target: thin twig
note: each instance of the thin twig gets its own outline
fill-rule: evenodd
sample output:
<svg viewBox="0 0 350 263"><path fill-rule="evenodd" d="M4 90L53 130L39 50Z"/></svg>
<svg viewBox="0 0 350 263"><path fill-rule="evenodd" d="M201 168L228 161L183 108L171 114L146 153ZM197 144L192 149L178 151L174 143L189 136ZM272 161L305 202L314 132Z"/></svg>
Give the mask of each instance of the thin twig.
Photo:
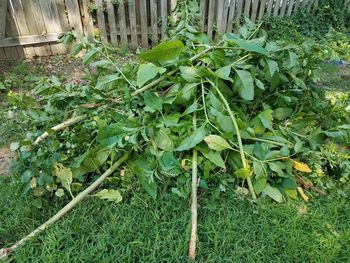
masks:
<svg viewBox="0 0 350 263"><path fill-rule="evenodd" d="M197 169L198 169L197 165L198 153L196 149L193 150L192 165L192 188L191 217L191 233L190 238L188 256L193 260L195 260L196 254L197 229L198 206L197 193ZM194 113L193 118L193 125L195 131L196 129L197 124L196 113Z"/></svg>
<svg viewBox="0 0 350 263"><path fill-rule="evenodd" d="M110 175L125 161L126 161L128 157L128 153L126 153L117 161L103 174L93 183L73 199L64 207L59 211L52 217L44 223L29 234L20 240L10 247L6 248L0 249L0 260L6 257L10 253L17 248L22 245L27 241L43 231L53 224L65 215L90 194Z"/></svg>

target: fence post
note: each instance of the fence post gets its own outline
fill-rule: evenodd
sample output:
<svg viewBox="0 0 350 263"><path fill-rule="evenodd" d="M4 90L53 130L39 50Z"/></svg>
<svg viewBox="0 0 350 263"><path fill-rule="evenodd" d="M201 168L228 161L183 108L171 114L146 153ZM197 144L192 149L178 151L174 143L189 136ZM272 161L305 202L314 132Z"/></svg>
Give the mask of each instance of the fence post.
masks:
<svg viewBox="0 0 350 263"><path fill-rule="evenodd" d="M0 39L5 38L6 18L7 8L7 0L0 0Z"/></svg>

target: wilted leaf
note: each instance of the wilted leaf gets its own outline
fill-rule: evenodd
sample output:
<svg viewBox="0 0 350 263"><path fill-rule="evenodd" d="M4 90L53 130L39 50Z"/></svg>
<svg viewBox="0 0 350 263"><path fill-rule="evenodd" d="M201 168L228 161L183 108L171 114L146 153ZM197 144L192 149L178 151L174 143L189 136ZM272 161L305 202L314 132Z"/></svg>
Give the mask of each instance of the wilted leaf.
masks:
<svg viewBox="0 0 350 263"><path fill-rule="evenodd" d="M251 171L249 165L248 167L237 169L234 173L237 177L242 179L246 179L250 177L251 177Z"/></svg>
<svg viewBox="0 0 350 263"><path fill-rule="evenodd" d="M66 167L62 164L60 163L56 163L53 167L53 173L59 180L64 188L72 195L71 189L71 185L73 178L71 169Z"/></svg>
<svg viewBox="0 0 350 263"><path fill-rule="evenodd" d="M61 197L65 195L64 190L62 188L58 188L55 193L55 194L57 197Z"/></svg>
<svg viewBox="0 0 350 263"><path fill-rule="evenodd" d="M104 189L95 194L95 196L101 199L106 199L104 200L112 201L118 203L122 201L122 197L119 191L113 189L107 190L108 189Z"/></svg>
<svg viewBox="0 0 350 263"><path fill-rule="evenodd" d="M302 172L309 173L313 172L312 171L308 165L304 163L297 161L294 160L293 162L293 166L295 170Z"/></svg>
<svg viewBox="0 0 350 263"><path fill-rule="evenodd" d="M226 168L225 163L220 154L220 152L216 151L212 151L204 149L200 149L200 151L203 155L205 157L210 161L216 165L217 166L222 168Z"/></svg>
<svg viewBox="0 0 350 263"><path fill-rule="evenodd" d="M97 84L96 85L96 89L101 89L107 85L121 78L120 77L120 76L116 74L111 74L113 75L106 75L98 78Z"/></svg>
<svg viewBox="0 0 350 263"><path fill-rule="evenodd" d="M307 202L309 201L309 197L306 195L301 187L297 187L297 190L302 198L303 198L304 201Z"/></svg>

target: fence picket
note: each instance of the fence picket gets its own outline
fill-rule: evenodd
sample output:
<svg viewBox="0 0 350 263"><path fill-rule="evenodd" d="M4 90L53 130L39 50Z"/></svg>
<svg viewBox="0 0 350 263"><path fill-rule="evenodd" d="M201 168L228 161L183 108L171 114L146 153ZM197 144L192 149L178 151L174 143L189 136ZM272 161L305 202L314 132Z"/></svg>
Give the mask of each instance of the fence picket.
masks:
<svg viewBox="0 0 350 263"><path fill-rule="evenodd" d="M269 0L267 7L267 14L266 12L267 16L270 16L272 12L272 8L273 6L274 0Z"/></svg>
<svg viewBox="0 0 350 263"><path fill-rule="evenodd" d="M166 35L167 23L167 16L168 12L167 5L167 0L161 0L161 35L163 39Z"/></svg>
<svg viewBox="0 0 350 263"><path fill-rule="evenodd" d="M126 18L125 7L124 3L120 3L118 7L119 28L120 40L121 38L120 44L121 46L126 47L128 44L127 33L126 22Z"/></svg>
<svg viewBox="0 0 350 263"><path fill-rule="evenodd" d="M133 48L137 48L138 46L138 37L137 26L136 13L135 0L129 0L128 3L129 16L131 33L131 47Z"/></svg>
<svg viewBox="0 0 350 263"><path fill-rule="evenodd" d="M200 3L200 17L204 18L207 17L206 9L207 5L207 0L201 0ZM200 19L200 27L201 31L205 31L205 25L206 19Z"/></svg>
<svg viewBox="0 0 350 263"><path fill-rule="evenodd" d="M280 7L281 0L275 0L274 7L273 15L274 17L278 16L279 11Z"/></svg>
<svg viewBox="0 0 350 263"><path fill-rule="evenodd" d="M284 17L285 15L287 4L287 0L282 0L282 2L280 10L279 16Z"/></svg>
<svg viewBox="0 0 350 263"><path fill-rule="evenodd" d="M238 27L240 23L240 19L242 15L243 1L245 0L238 0L237 5L237 11L236 15L237 13L236 22L236 27Z"/></svg>
<svg viewBox="0 0 350 263"><path fill-rule="evenodd" d="M258 20L261 20L263 18L266 7L266 0L261 0L260 7L259 6L259 11Z"/></svg>
<svg viewBox="0 0 350 263"><path fill-rule="evenodd" d="M244 3L244 16L249 17L250 15L251 0L245 0Z"/></svg>
<svg viewBox="0 0 350 263"><path fill-rule="evenodd" d="M288 6L287 12L287 16L289 16L293 13L292 12L294 5L294 0L290 0Z"/></svg>
<svg viewBox="0 0 350 263"><path fill-rule="evenodd" d="M234 19L236 3L238 1L234 0L232 0L230 1L229 14L228 19L227 30L228 32L232 32L233 28L233 23L234 23L233 19Z"/></svg>
<svg viewBox="0 0 350 263"><path fill-rule="evenodd" d="M96 9L97 17L97 21L99 30L100 38L103 43L108 43L107 33L106 28L105 17L104 13L103 0L95 0L95 2L97 10Z"/></svg>
<svg viewBox="0 0 350 263"><path fill-rule="evenodd" d="M118 46L117 30L116 23L114 8L114 6L112 2L111 1L107 1L107 11L108 17L109 31L111 42L112 45L117 46Z"/></svg>
<svg viewBox="0 0 350 263"><path fill-rule="evenodd" d="M80 34L82 35L83 33L83 29L81 19L79 4L77 0L65 0L69 23L71 28L72 28Z"/></svg>
<svg viewBox="0 0 350 263"><path fill-rule="evenodd" d="M209 0L208 15L208 19L207 32L209 39L213 39L213 29L215 9L215 0Z"/></svg>
<svg viewBox="0 0 350 263"><path fill-rule="evenodd" d="M158 22L157 5L157 0L151 0L150 7L151 24L152 34L152 43L153 45L158 43Z"/></svg>
<svg viewBox="0 0 350 263"><path fill-rule="evenodd" d="M148 34L147 9L147 5L146 1L142 0L139 1L140 11L140 20L141 38L141 43L142 47L147 48L148 46Z"/></svg>
<svg viewBox="0 0 350 263"><path fill-rule="evenodd" d="M256 20L258 9L258 7L260 0L253 0L252 11L251 16L251 20L254 21Z"/></svg>

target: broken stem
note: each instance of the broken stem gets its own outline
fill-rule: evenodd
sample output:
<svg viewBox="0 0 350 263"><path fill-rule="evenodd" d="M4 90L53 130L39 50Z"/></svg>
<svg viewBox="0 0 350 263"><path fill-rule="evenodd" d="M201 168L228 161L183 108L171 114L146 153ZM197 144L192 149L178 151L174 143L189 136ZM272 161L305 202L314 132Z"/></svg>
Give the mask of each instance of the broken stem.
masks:
<svg viewBox="0 0 350 263"><path fill-rule="evenodd" d="M196 249L197 229L197 218L198 214L197 210L198 208L197 193L197 180L198 182L197 173L197 165L198 153L196 149L193 150L192 165L192 192L191 213L191 233L190 238L188 256L193 260L195 260L196 254ZM194 112L193 121L194 131L196 128L196 115Z"/></svg>
<svg viewBox="0 0 350 263"><path fill-rule="evenodd" d="M67 127L71 126L77 123L86 118L85 116L78 116L67 120L55 126L50 129L51 130L55 132L62 130ZM34 141L33 145L37 145L43 140L49 136L49 133L46 131L41 135Z"/></svg>
<svg viewBox="0 0 350 263"><path fill-rule="evenodd" d="M129 154L124 152L124 155L118 160L107 170L94 182L87 188L78 195L52 217L40 226L34 230L29 234L20 240L10 247L6 248L0 249L0 260L7 256L7 255L30 239L46 229L57 221L65 215L90 194L110 175L125 161L127 160Z"/></svg>

